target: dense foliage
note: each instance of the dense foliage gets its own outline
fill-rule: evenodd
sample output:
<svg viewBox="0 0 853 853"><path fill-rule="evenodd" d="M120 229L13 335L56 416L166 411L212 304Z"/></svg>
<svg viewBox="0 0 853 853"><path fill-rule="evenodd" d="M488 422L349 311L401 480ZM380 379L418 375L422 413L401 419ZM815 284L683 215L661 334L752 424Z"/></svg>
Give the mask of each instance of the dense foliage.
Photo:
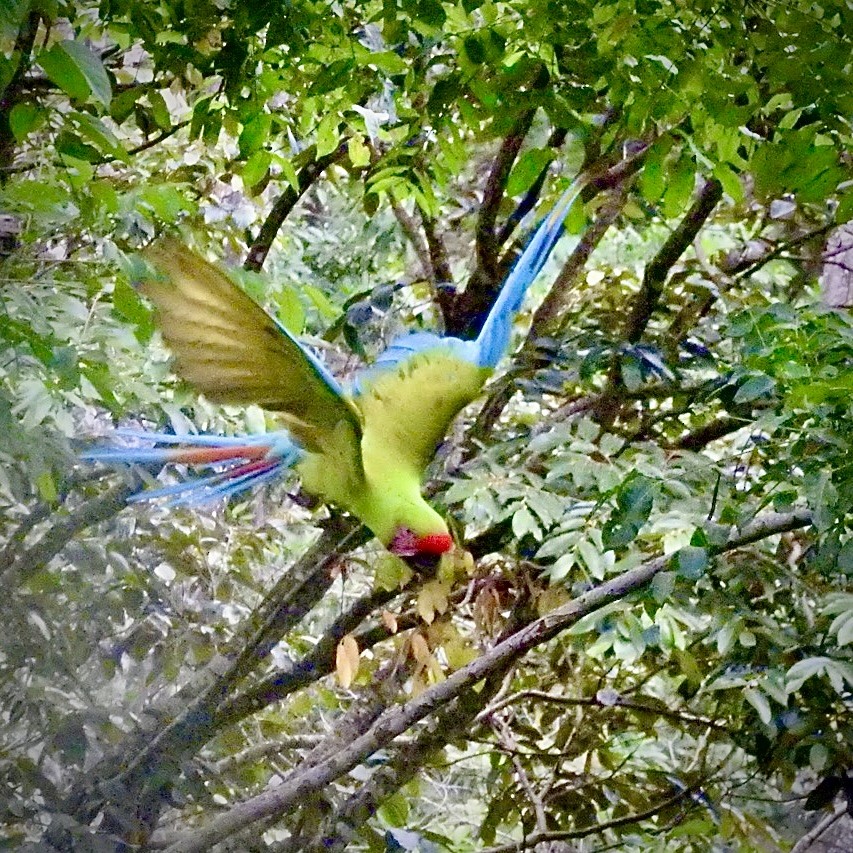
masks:
<svg viewBox="0 0 853 853"><path fill-rule="evenodd" d="M5 632L0 649L0 838L7 847L49 851L210 850L775 850L804 845L843 813L853 752L853 322L843 300L821 298L821 276L853 289L849 231L838 230L853 215L853 9L843 0L717 3L537 0L347 0L330 4L305 0L10 0L0 6L0 561ZM441 327L462 337L474 333L539 212L580 172L587 176L584 203L519 319L517 348L438 453L427 488L463 546L431 576L413 574L342 515L299 501L293 482L216 507L177 509L125 503L141 485L170 476L155 469L114 473L78 463L79 450L116 426L236 432L276 427L269 413L215 408L175 379L134 280L138 249L159 233L178 230L198 250L232 268L243 286L346 377L403 328Z"/></svg>

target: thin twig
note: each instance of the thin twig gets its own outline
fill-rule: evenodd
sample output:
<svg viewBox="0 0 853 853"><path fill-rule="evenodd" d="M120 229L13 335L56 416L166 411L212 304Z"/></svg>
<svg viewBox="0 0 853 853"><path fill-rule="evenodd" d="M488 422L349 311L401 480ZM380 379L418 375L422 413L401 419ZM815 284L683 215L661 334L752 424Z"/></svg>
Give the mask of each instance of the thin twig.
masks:
<svg viewBox="0 0 853 853"><path fill-rule="evenodd" d="M728 732L725 726L711 719L683 713L666 708L617 697L612 701L603 701L595 697L567 697L533 689L516 692L483 711L480 717L486 717L507 706L529 698L538 699L545 702L559 705L597 707L602 709L619 708L655 716L690 725L696 725L722 732Z"/></svg>
<svg viewBox="0 0 853 853"><path fill-rule="evenodd" d="M848 812L848 804L843 800L836 804L832 812L824 817L810 830L801 837L791 849L790 853L806 853L813 844L835 823Z"/></svg>
<svg viewBox="0 0 853 853"><path fill-rule="evenodd" d="M298 175L297 187L288 186L275 202L272 208L250 248L246 259L243 265L246 270L257 272L262 268L275 238L285 219L305 192L329 166L346 156L348 152L348 145L346 140L333 151L312 161L302 168Z"/></svg>
<svg viewBox="0 0 853 853"><path fill-rule="evenodd" d="M419 231L418 226L413 216L409 214L399 202L392 202L392 209L396 218L413 248L418 258L422 271L423 276L435 287L437 283L436 275L429 247L423 234Z"/></svg>

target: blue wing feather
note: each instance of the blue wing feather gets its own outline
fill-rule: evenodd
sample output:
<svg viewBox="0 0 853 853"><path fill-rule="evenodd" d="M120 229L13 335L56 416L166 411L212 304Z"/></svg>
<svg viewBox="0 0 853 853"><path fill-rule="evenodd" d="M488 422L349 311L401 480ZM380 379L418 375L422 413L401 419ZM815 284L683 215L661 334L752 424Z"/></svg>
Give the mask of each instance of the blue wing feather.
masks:
<svg viewBox="0 0 853 853"><path fill-rule="evenodd" d="M494 368L509 346L514 318L530 285L543 268L554 246L561 235L565 218L584 186L584 180L579 178L565 191L549 213L540 223L507 277L478 337L471 342L448 336L443 337L427 332L409 333L395 339L379 356L373 364L359 373L352 383L351 393L357 397L379 376L421 353L437 350L448 352L461 359L484 368Z"/></svg>
<svg viewBox="0 0 853 853"><path fill-rule="evenodd" d="M543 268L554 246L561 235L565 218L584 186L583 179L577 179L562 195L548 215L542 220L516 263L509 274L476 340L478 366L494 368L509 346L513 320L530 285Z"/></svg>

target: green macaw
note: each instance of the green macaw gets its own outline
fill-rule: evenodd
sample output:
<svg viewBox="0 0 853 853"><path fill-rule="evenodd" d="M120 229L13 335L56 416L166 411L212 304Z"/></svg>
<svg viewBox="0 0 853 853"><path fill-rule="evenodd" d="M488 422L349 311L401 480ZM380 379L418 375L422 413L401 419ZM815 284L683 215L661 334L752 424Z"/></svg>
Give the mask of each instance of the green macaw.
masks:
<svg viewBox="0 0 853 853"><path fill-rule="evenodd" d="M137 500L168 496L174 502L193 504L224 496L294 468L306 492L356 515L392 553L426 563L454 547L446 521L420 494L424 472L455 415L476 397L508 346L513 319L531 282L542 268L561 233L563 222L583 185L576 180L539 225L509 275L477 338L469 341L422 332L399 337L345 391L321 361L230 280L228 276L174 239L160 239L143 253L156 271L141 284L141 292L153 302L163 339L174 354L175 372L211 401L231 405L256 404L277 414L286 429L266 434L233 437L118 431L153 442L150 448L104 448L89 452L85 457L108 462L205 464L229 462L230 466L202 478L136 495Z"/></svg>

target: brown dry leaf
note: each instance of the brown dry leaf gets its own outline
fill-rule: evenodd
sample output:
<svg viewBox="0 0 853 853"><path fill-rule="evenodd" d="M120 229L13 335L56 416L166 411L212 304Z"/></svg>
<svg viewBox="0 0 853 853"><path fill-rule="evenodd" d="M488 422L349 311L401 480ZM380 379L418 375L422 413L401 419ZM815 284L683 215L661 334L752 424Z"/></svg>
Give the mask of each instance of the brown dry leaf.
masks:
<svg viewBox="0 0 853 853"><path fill-rule="evenodd" d="M473 613L476 626L487 635L493 635L500 611L500 604L498 592L493 588L486 587L479 592L474 603Z"/></svg>
<svg viewBox="0 0 853 853"><path fill-rule="evenodd" d="M339 642L336 649L336 675L341 686L346 689L350 687L358 672L360 660L360 655L357 642L351 634L347 634Z"/></svg>
<svg viewBox="0 0 853 853"><path fill-rule="evenodd" d="M398 625L396 615L387 610L383 610L381 614L381 620L386 629L392 634L396 634L398 630Z"/></svg>
<svg viewBox="0 0 853 853"><path fill-rule="evenodd" d="M411 637L411 647L413 656L418 663L422 666L427 666L432 656L426 640L421 633L414 633Z"/></svg>

